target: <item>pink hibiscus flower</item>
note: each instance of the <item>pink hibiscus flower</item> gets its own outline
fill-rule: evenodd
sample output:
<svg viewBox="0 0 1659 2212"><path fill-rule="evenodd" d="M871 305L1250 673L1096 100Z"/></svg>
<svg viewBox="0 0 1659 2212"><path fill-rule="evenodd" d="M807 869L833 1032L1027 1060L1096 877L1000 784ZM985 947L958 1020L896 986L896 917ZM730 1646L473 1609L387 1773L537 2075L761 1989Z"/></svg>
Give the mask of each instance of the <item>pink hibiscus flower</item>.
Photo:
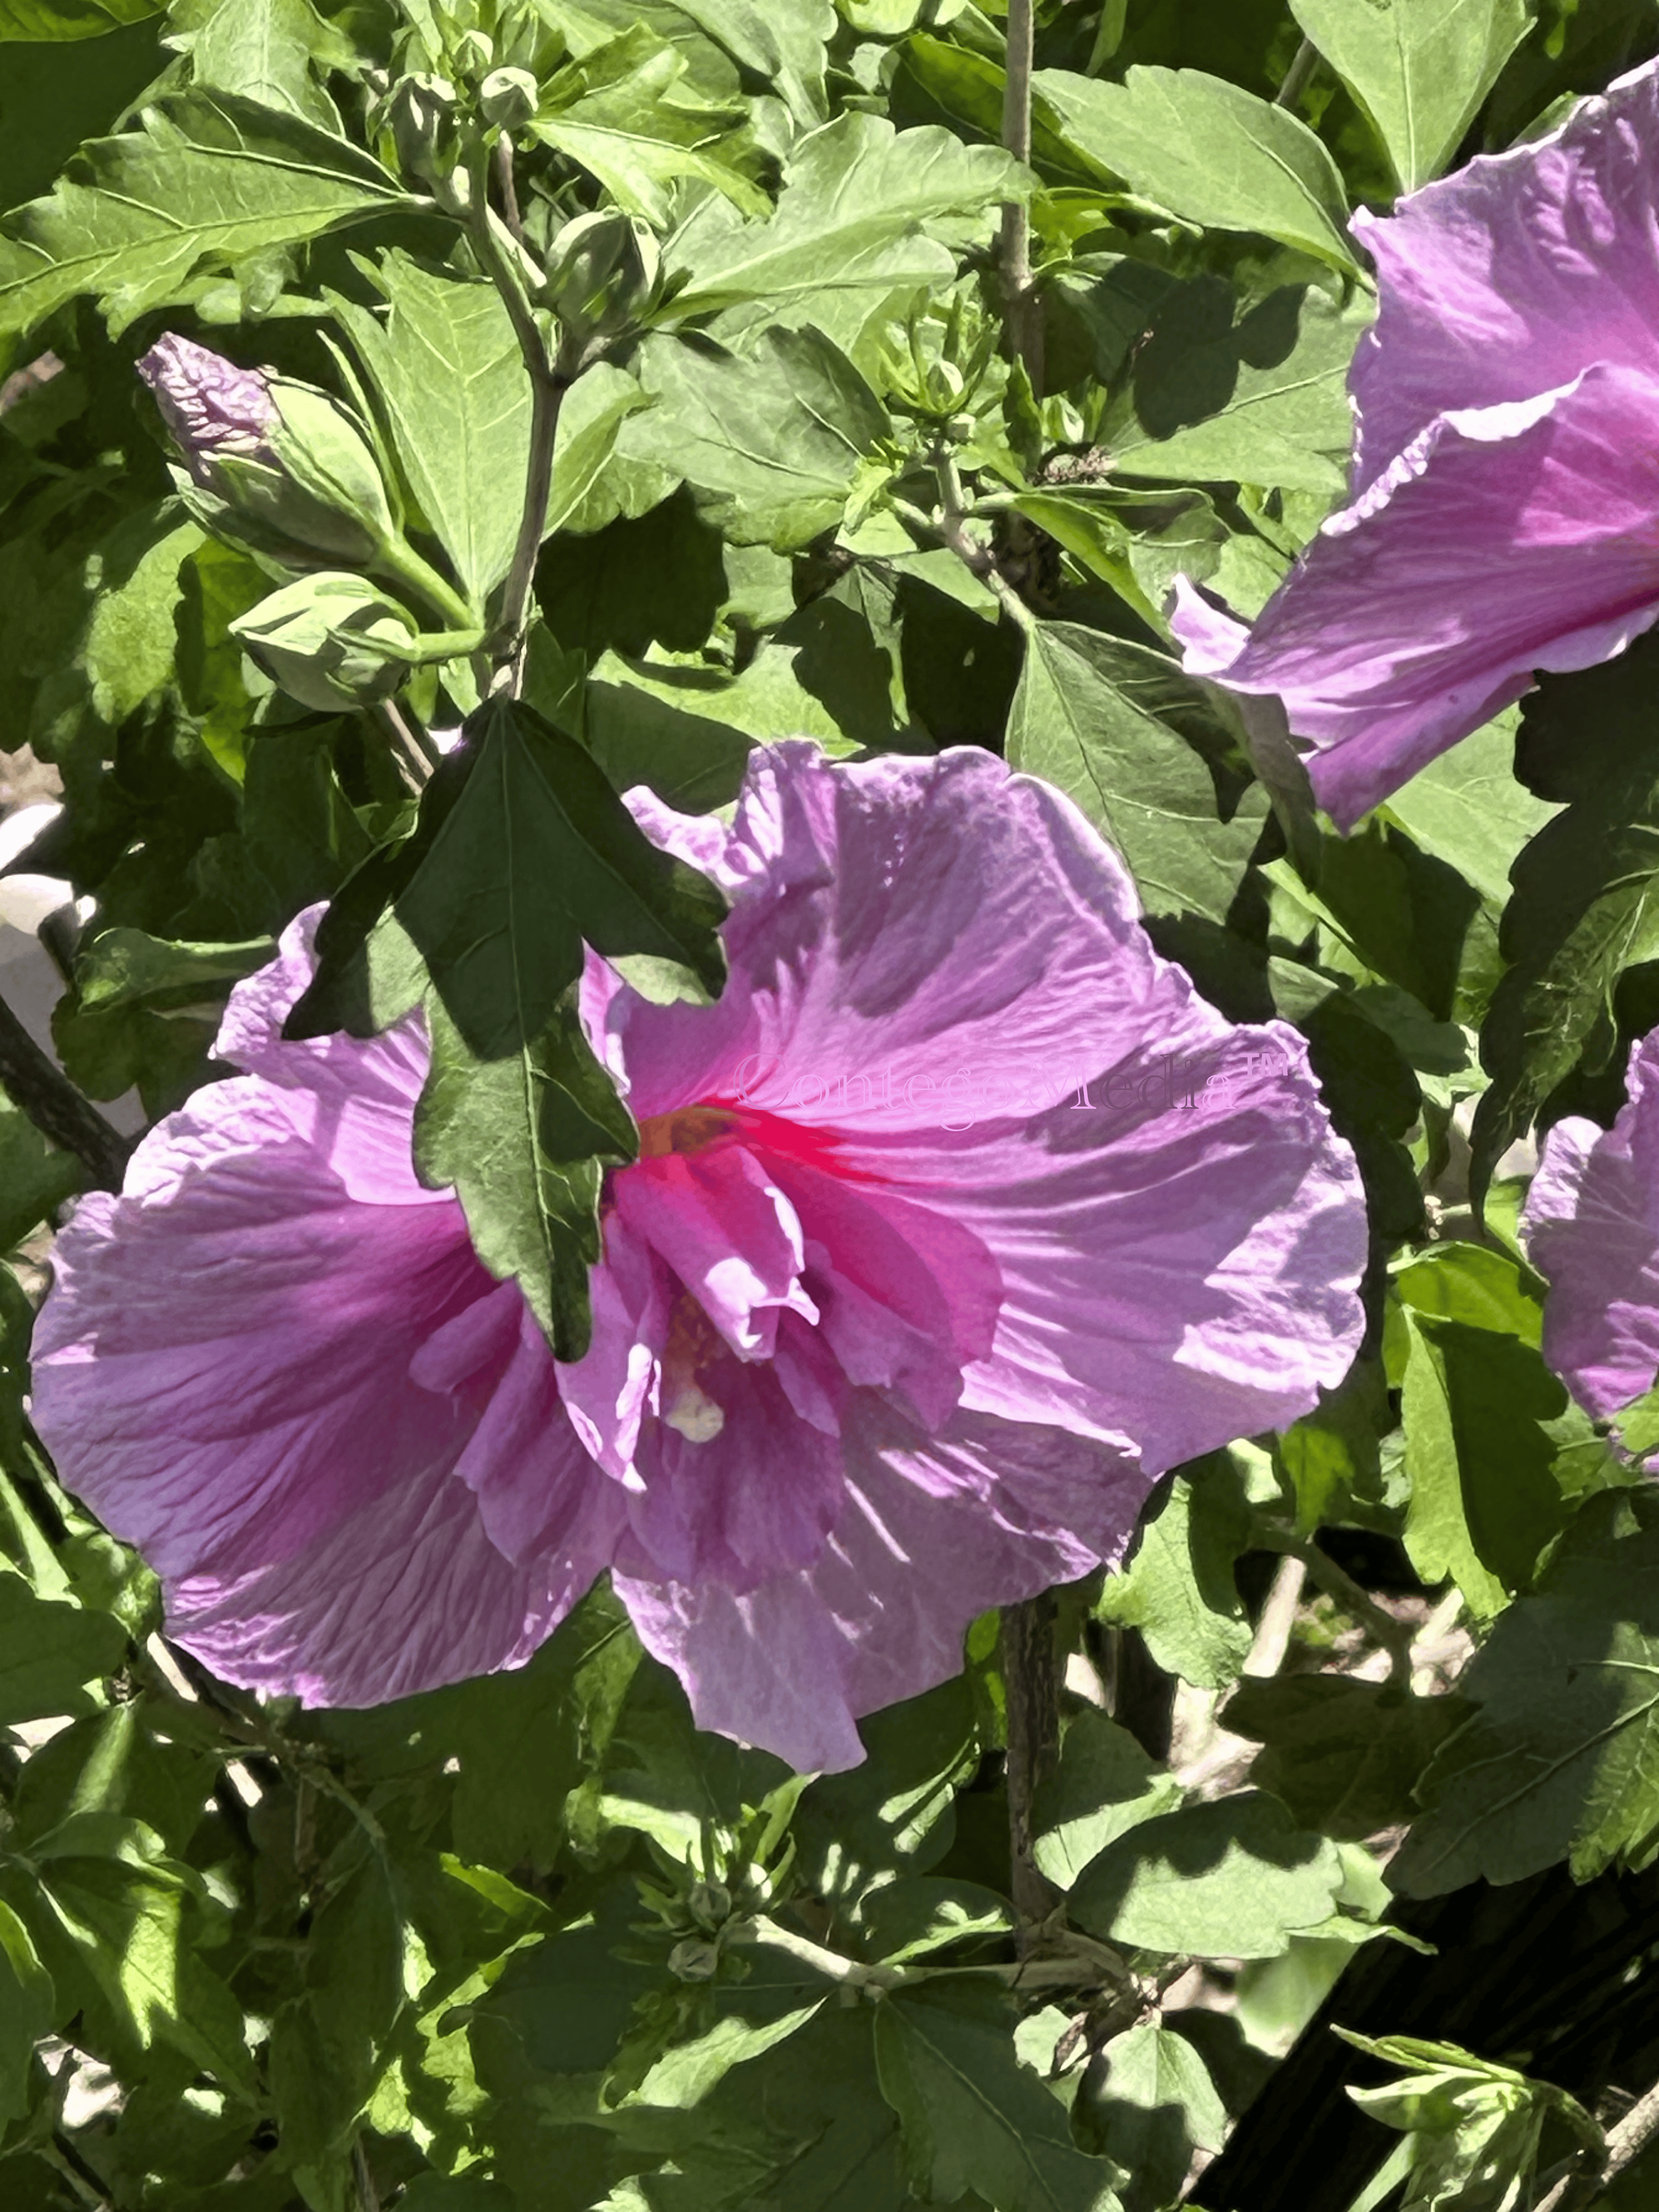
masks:
<svg viewBox="0 0 1659 2212"><path fill-rule="evenodd" d="M1543 1354L1583 1407L1597 1419L1610 1420L1651 1388L1659 1374L1659 1030L1634 1047L1627 1074L1627 1102L1608 1129L1580 1117L1564 1118L1552 1127L1522 1216L1521 1234L1529 1258L1549 1285L1543 1332Z"/></svg>
<svg viewBox="0 0 1659 2212"><path fill-rule="evenodd" d="M35 1416L68 1481L165 1577L172 1633L230 1680L326 1703L364 1704L524 1660L605 1568L647 1645L684 1680L700 1723L770 1748L805 1771L858 1761L857 1717L949 1676L972 1618L1117 1556L1153 1477L1195 1453L1295 1419L1344 1373L1359 1340L1366 1224L1352 1154L1333 1133L1294 1030L1230 1025L1149 945L1122 867L1063 797L976 750L838 768L800 742L754 754L732 830L634 798L650 834L710 872L729 896L727 991L714 1007L652 1005L593 960L583 1013L641 1122L641 1158L608 1182L589 1355L557 1366L514 1284L496 1284L474 1256L458 1202L415 1182L409 1139L427 1048L416 1020L372 1041L283 1042L280 1025L311 973L307 917L288 933L278 961L234 992L217 1049L246 1073L204 1090L144 1141L122 1196L87 1199L64 1234L36 1340Z"/></svg>
<svg viewBox="0 0 1659 2212"><path fill-rule="evenodd" d="M1556 132L1467 167L1401 200L1391 219L1356 216L1353 227L1376 259L1381 309L1357 353L1350 381L1358 430L1350 503L1327 521L1252 628L1246 629L1182 580L1172 618L1189 667L1238 691L1282 699L1291 732L1313 743L1308 767L1317 799L1343 829L1529 688L1534 670L1573 671L1607 659L1659 617L1659 85L1656 62L1581 103Z"/></svg>

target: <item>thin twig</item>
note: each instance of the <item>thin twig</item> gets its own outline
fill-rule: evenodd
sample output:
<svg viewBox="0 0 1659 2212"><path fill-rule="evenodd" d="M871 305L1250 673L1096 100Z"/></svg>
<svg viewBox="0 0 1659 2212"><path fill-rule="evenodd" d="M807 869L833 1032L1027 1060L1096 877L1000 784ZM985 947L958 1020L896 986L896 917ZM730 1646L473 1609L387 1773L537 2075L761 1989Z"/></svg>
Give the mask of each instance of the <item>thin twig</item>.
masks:
<svg viewBox="0 0 1659 2212"><path fill-rule="evenodd" d="M990 551L975 540L966 526L964 494L956 461L946 448L939 447L935 455L935 470L941 499L936 526L943 541L994 593L1003 611L1024 632L1029 633L1036 628L1036 617L997 568Z"/></svg>
<svg viewBox="0 0 1659 2212"><path fill-rule="evenodd" d="M1321 57L1312 40L1304 37L1273 104L1291 110L1297 105L1320 62Z"/></svg>
<svg viewBox="0 0 1659 2212"><path fill-rule="evenodd" d="M1391 1675L1409 1687L1413 1672L1413 1644L1415 1632L1409 1623L1396 1620L1317 1545L1311 1540L1270 1535L1272 1547L1302 1562L1310 1578L1367 1631L1388 1655Z"/></svg>
<svg viewBox="0 0 1659 2212"><path fill-rule="evenodd" d="M361 2139L357 2138L353 2141L351 2160L355 2185L362 2212L380 2212L380 2202Z"/></svg>
<svg viewBox="0 0 1659 2212"><path fill-rule="evenodd" d="M517 249L510 255L503 247L481 172L475 180L473 238L483 267L495 283L507 309L532 386L532 408L524 510L502 599L501 628L507 646L501 669L508 696L516 696L520 686L534 574L549 511L558 419L564 395L574 379L577 364L567 358L563 346L556 363L550 359L548 346L526 295L517 263Z"/></svg>
<svg viewBox="0 0 1659 2212"><path fill-rule="evenodd" d="M1023 363L1035 392L1042 386L1043 337L1041 300L1032 277L1029 210L1024 200L1010 200L1002 206L999 256L1004 303L1004 330L1011 358ZM1006 21L1006 58L1002 138L1006 149L1028 167L1030 161L1034 8L1033 0L1009 0Z"/></svg>
<svg viewBox="0 0 1659 2212"><path fill-rule="evenodd" d="M392 699L378 702L371 712L387 736L395 757L412 790L420 791L442 757L424 731L405 716Z"/></svg>
<svg viewBox="0 0 1659 2212"><path fill-rule="evenodd" d="M133 1140L122 1136L70 1081L28 1033L10 1007L0 997L0 1086L33 1124L52 1142L82 1162L96 1187L118 1192Z"/></svg>
<svg viewBox="0 0 1659 2212"><path fill-rule="evenodd" d="M1537 2212L1589 2212L1589 2208L1603 2202L1615 2182L1659 2136L1659 2084L1654 2085L1608 2133L1606 2154L1600 2174L1578 2172L1562 2179L1537 2209Z"/></svg>

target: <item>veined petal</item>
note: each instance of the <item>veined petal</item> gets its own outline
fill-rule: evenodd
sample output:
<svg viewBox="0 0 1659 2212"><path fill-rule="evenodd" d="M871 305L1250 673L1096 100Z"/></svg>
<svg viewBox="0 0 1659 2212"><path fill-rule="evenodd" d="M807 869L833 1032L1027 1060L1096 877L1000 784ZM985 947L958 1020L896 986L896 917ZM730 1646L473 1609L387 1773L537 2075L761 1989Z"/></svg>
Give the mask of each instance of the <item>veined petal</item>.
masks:
<svg viewBox="0 0 1659 2212"><path fill-rule="evenodd" d="M1521 1231L1528 1257L1547 1282L1543 1341L1545 1358L1589 1413L1605 1420L1648 1390L1659 1375L1659 1031L1641 1041L1632 1054L1627 1079L1628 1101L1608 1130L1577 1117L1552 1127L1522 1212Z"/></svg>
<svg viewBox="0 0 1659 2212"><path fill-rule="evenodd" d="M1364 491L1433 420L1449 410L1490 408L1570 384L1591 362L1650 374L1659 321L1659 211L1654 177L1659 154L1659 64L1649 64L1577 106L1557 131L1493 155L1478 155L1459 171L1400 201L1391 218L1358 214L1352 227L1377 262L1379 316L1356 354L1352 385L1360 425L1353 493Z"/></svg>
<svg viewBox="0 0 1659 2212"><path fill-rule="evenodd" d="M1659 374L1596 365L1566 386L1524 403L1442 416L1360 498L1325 524L1231 661L1224 660L1225 632L1213 620L1194 622L1190 597L1177 612L1178 634L1193 640L1193 667L1238 692L1280 696L1294 734L1314 741L1307 768L1317 798L1343 829L1529 687L1534 670L1587 667L1619 651L1659 616Z"/></svg>

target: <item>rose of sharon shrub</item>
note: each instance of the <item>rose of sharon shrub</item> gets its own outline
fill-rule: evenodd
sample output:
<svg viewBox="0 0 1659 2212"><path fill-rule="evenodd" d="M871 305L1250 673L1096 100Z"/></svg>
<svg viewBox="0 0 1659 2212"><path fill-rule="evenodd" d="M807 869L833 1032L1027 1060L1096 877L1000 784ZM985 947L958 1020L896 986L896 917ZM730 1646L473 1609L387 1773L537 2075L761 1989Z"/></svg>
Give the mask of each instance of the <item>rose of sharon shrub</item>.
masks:
<svg viewBox="0 0 1659 2212"><path fill-rule="evenodd" d="M1583 104L1549 137L1488 157L1401 200L1391 219L1356 215L1353 227L1377 261L1380 313L1357 351L1351 379L1358 434L1349 504L1328 520L1249 630L1181 581L1174 618L1188 666L1241 692L1282 698L1291 732L1313 742L1308 767L1317 799L1344 829L1529 687L1534 670L1579 670L1616 654L1659 617L1659 64L1648 64Z"/></svg>
<svg viewBox="0 0 1659 2212"><path fill-rule="evenodd" d="M597 1574L608 1568L647 1645L680 1673L700 1722L820 1770L860 1759L856 1717L948 1676L971 1618L1116 1556L1153 1477L1206 1448L1292 1420L1342 1376L1359 1340L1365 1220L1352 1154L1333 1133L1295 1031L1232 1027L1150 945L1123 868L1064 798L977 750L834 768L804 742L756 752L731 830L635 798L649 832L713 874L728 895L729 987L716 1006L653 1005L594 960L583 1016L641 1123L641 1158L607 1184L589 1355L556 1366L515 1285L495 1283L474 1256L458 1202L416 1182L410 1136L427 1047L414 1019L376 1040L283 1041L280 1025L312 972L306 921L289 932L277 962L234 992L217 1049L246 1073L201 1091L140 1147L122 1196L88 1198L64 1233L36 1340L35 1416L69 1482L165 1577L172 1633L232 1681L329 1703L368 1703L524 1660Z"/></svg>
<svg viewBox="0 0 1659 2212"><path fill-rule="evenodd" d="M1659 1371L1659 1030L1634 1047L1627 1074L1627 1102L1608 1129L1580 1117L1564 1118L1552 1127L1522 1213L1520 1231L1529 1258L1548 1283L1543 1337L1544 1356L1587 1413L1607 1421L1650 1389Z"/></svg>

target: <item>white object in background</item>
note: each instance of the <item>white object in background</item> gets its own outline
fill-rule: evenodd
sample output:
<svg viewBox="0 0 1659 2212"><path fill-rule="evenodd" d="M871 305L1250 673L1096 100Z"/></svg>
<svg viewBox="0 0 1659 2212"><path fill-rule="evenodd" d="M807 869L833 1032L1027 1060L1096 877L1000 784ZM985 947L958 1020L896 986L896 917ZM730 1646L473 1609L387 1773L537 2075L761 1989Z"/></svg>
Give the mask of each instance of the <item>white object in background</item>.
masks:
<svg viewBox="0 0 1659 2212"><path fill-rule="evenodd" d="M64 978L37 934L41 926L55 914L71 908L83 921L95 911L94 900L75 901L72 886L65 880L40 873L0 874L0 993L34 1041L56 1060L51 1027L52 1012L64 988ZM63 810L56 801L27 805L0 819L0 871L25 852ZM149 1123L136 1089L112 1102L100 1103L100 1111L124 1135L141 1133Z"/></svg>

